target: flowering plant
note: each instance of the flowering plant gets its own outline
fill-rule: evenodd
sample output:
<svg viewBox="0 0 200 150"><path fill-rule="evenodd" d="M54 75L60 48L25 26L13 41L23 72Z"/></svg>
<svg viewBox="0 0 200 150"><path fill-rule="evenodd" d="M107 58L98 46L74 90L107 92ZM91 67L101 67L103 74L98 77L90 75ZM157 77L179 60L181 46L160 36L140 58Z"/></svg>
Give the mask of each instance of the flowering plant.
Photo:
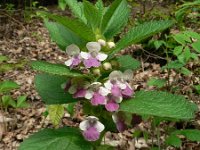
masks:
<svg viewBox="0 0 200 150"><path fill-rule="evenodd" d="M131 80L133 78L134 70L140 66L140 63L129 55L121 56L116 53L132 44L136 43L161 31L171 26L174 22L170 20L151 21L141 24L131 29L118 41L113 38L123 29L127 22L130 13L126 0L115 0L109 7L104 7L102 1L98 0L95 6L86 0L82 3L75 0L65 0L65 4L69 6L76 18L73 19L52 14L45 12L39 12L45 19L45 24L53 40L57 43L61 50L66 51L66 61L61 64L56 64L40 61L36 61L32 63L33 69L44 72L36 76L35 81L36 88L42 99L48 106L49 114L55 126L58 126L64 112L64 104L72 104L80 102L84 113L85 117L79 124L79 129L68 127L57 129L46 129L39 132L32 136L21 144L20 150L29 150L47 148L51 150L64 149L62 150L77 149L86 150L100 147L102 138L107 131L122 132L133 124L130 123L134 120L135 114L142 115L165 117L180 119L190 119L194 117L194 112L197 107L186 101L184 97L170 94L166 92L152 91L140 91L134 92ZM45 142L41 141L42 138Z"/></svg>

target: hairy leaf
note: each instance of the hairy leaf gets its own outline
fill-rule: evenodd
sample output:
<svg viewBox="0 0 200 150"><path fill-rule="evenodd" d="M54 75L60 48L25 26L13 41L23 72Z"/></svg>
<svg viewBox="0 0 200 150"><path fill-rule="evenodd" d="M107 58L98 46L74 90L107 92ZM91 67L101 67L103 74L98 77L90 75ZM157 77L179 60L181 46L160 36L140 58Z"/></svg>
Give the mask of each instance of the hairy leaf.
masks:
<svg viewBox="0 0 200 150"><path fill-rule="evenodd" d="M54 64L42 61L33 61L31 65L33 69L39 71L51 74L66 76L73 77L83 77L84 75L68 69L67 66L59 64Z"/></svg>
<svg viewBox="0 0 200 150"><path fill-rule="evenodd" d="M190 119L194 118L194 114L197 110L197 106L194 104L189 102L182 96L178 95L174 95L166 92L150 91L138 91L140 92L136 92L135 97L122 103L120 107L121 112L122 111L139 114L144 115L149 115L161 117L165 117L179 119Z"/></svg>
<svg viewBox="0 0 200 150"><path fill-rule="evenodd" d="M52 14L45 12L40 12L42 15L57 22L57 23L61 24L67 28L75 34L84 40L88 41L92 41L95 40L95 35L92 30L91 28L90 28L85 24L79 20L70 18L66 16L65 17Z"/></svg>
<svg viewBox="0 0 200 150"><path fill-rule="evenodd" d="M129 9L126 0L115 0L108 9L105 14L103 18L102 24L101 28L102 32L107 39L110 39L115 35L120 32L120 31L126 24L128 20L129 13Z"/></svg>
<svg viewBox="0 0 200 150"><path fill-rule="evenodd" d="M171 135L165 140L167 141L165 141L167 145L171 145L175 147L180 147L182 143L182 141L175 135Z"/></svg>
<svg viewBox="0 0 200 150"><path fill-rule="evenodd" d="M99 28L101 20L101 15L98 10L94 5L87 1L84 1L83 5L84 7L84 13L87 20L87 23L92 27L94 31L98 28Z"/></svg>
<svg viewBox="0 0 200 150"><path fill-rule="evenodd" d="M116 46L111 53L111 55L112 55L123 49L132 44L138 43L139 42L155 34L168 28L173 25L173 21L169 20L161 20L159 21L152 21L144 23L132 28L127 34L123 36L121 40L116 44Z"/></svg>
<svg viewBox="0 0 200 150"><path fill-rule="evenodd" d="M77 17L85 23L87 22L86 19L84 15L83 6L82 8L82 3L77 1L78 0L65 0L66 3L69 7L73 14L73 15Z"/></svg>
<svg viewBox="0 0 200 150"><path fill-rule="evenodd" d="M85 141L80 132L79 129L78 129L66 127L65 128L55 129L45 129L38 132L32 135L27 139L24 140L21 144L19 148L19 150L92 150L92 147L90 143L86 141Z"/></svg>
<svg viewBox="0 0 200 150"><path fill-rule="evenodd" d="M165 79L161 79L151 78L147 83L147 85L151 86L155 86L159 88L163 87L166 83L166 80Z"/></svg>
<svg viewBox="0 0 200 150"><path fill-rule="evenodd" d="M67 46L71 44L75 44L81 47L82 46L87 42L84 42L84 41L79 38L81 37L79 37L67 28L66 28L62 25L58 23L54 22L50 22L46 20L45 21L45 25L49 32L51 36L51 39L56 42L59 47L63 50L65 51Z"/></svg>
<svg viewBox="0 0 200 150"><path fill-rule="evenodd" d="M51 104L62 104L69 103L77 101L78 100L73 99L71 95L68 92L61 88L61 86L62 84L67 82L67 80L65 77L61 76L46 74L38 74L40 75L36 75L35 80L35 84L37 92L38 92L42 99L45 103L50 105Z"/></svg>
<svg viewBox="0 0 200 150"><path fill-rule="evenodd" d="M124 71L130 69L135 70L139 68L140 66L140 62L128 55L123 55L125 56L121 56L117 58L117 60L119 63L121 70Z"/></svg>
<svg viewBox="0 0 200 150"><path fill-rule="evenodd" d="M48 105L48 110L50 119L54 126L58 126L64 114L64 107L61 105Z"/></svg>
<svg viewBox="0 0 200 150"><path fill-rule="evenodd" d="M188 140L195 141L200 141L200 130L194 129L186 129L184 130L178 130L172 133L172 134L177 135L184 135Z"/></svg>

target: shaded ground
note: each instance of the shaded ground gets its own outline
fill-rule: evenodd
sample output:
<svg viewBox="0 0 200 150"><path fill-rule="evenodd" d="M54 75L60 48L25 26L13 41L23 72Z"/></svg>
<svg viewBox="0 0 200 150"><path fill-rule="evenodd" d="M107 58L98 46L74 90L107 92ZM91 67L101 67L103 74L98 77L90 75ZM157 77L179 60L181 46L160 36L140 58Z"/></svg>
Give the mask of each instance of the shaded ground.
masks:
<svg viewBox="0 0 200 150"><path fill-rule="evenodd" d="M20 143L31 134L37 131L42 128L49 127L53 127L49 120L43 114L46 110L44 105L35 90L33 81L36 73L27 65L23 69L19 70L10 71L5 73L1 73L1 80L12 80L17 82L21 87L20 89L13 92L13 96L16 97L24 94L28 96L28 100L32 107L25 109L15 109L9 108L7 112L4 112L4 116L12 118L15 120L7 125L7 130L4 134L0 142L0 150L16 150ZM56 45L50 41L48 31L43 27L43 23L41 21L35 20L28 24L24 24L20 25L15 21L11 19L4 25L5 29L3 35L0 40L0 54L8 56L11 59L10 62L13 63L17 62L22 59L28 62L32 60L45 60L50 62L63 63L66 58L65 52L60 51ZM142 64L142 68L136 72L132 82L132 85L135 90L146 89L152 90L154 88L146 85L147 80L151 77L156 77L167 78L167 72L160 73L161 69L160 64L148 63L145 58L138 58ZM136 147L137 148L148 146L145 144L139 144L146 142L142 138L136 142L132 136L132 130L123 133L115 134L107 133L105 140L104 142L112 145L117 146L117 149L127 150L128 149L132 150ZM199 103L200 99L199 96L187 91L194 90L189 86L193 81L199 83L199 78L193 76L189 77L183 77L173 72L170 77L170 82L176 79L181 82L178 82L182 88L181 92L194 101L195 103ZM67 111L62 120L62 125L71 125L76 126L80 120L80 118L71 119ZM189 143L185 142L183 149L194 148L198 149L200 145L193 143ZM142 123L136 128L149 128L149 123ZM194 124L196 128L200 129L200 121L198 116ZM127 50L129 54L130 52L138 49L137 47L132 47Z"/></svg>

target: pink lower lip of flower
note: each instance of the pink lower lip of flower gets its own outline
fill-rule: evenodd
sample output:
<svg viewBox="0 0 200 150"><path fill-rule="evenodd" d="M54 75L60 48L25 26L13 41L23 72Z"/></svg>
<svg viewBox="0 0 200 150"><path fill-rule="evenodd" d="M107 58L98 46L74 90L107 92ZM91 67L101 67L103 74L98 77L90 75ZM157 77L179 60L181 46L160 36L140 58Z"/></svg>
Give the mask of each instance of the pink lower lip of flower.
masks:
<svg viewBox="0 0 200 150"><path fill-rule="evenodd" d="M125 131L127 128L127 127L124 121L120 120L118 120L116 124L118 131L121 132Z"/></svg>
<svg viewBox="0 0 200 150"><path fill-rule="evenodd" d="M106 98L97 92L95 92L91 100L92 105L98 106L96 105L101 105L105 104L105 102Z"/></svg>
<svg viewBox="0 0 200 150"><path fill-rule="evenodd" d="M112 100L110 101L108 101L108 102L105 106L106 109L111 112L117 111L119 108L119 104Z"/></svg>
<svg viewBox="0 0 200 150"><path fill-rule="evenodd" d="M74 57L72 63L71 67L72 66L76 66L80 64L81 62L81 61L78 57Z"/></svg>
<svg viewBox="0 0 200 150"><path fill-rule="evenodd" d="M87 130L83 131L83 135L86 140L89 141L95 141L99 139L100 134L95 127L89 127Z"/></svg>
<svg viewBox="0 0 200 150"><path fill-rule="evenodd" d="M86 91L85 89L79 89L81 90L77 90L77 91L73 96L73 98L81 98L85 97Z"/></svg>
<svg viewBox="0 0 200 150"><path fill-rule="evenodd" d="M117 86L119 85L113 84L111 91L112 95L116 97L121 97L121 89Z"/></svg>
<svg viewBox="0 0 200 150"><path fill-rule="evenodd" d="M133 91L129 86L125 86L127 87L123 90L122 91L122 95L126 97L127 95L127 97L131 97L133 95Z"/></svg>
<svg viewBox="0 0 200 150"><path fill-rule="evenodd" d="M85 59L83 62L86 68L97 67L99 67L101 64L97 58L90 57L89 59Z"/></svg>

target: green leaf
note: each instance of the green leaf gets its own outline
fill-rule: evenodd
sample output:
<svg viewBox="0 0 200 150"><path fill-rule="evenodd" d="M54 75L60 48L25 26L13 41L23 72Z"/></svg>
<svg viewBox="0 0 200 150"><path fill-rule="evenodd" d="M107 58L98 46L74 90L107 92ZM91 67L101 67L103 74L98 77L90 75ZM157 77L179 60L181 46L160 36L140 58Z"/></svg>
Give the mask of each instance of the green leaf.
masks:
<svg viewBox="0 0 200 150"><path fill-rule="evenodd" d="M191 41L190 37L182 33L178 33L180 34L175 34L173 37L177 42L183 45L187 44L185 43L188 42L190 43Z"/></svg>
<svg viewBox="0 0 200 150"><path fill-rule="evenodd" d="M200 141L200 130L194 129L186 129L184 130L178 130L172 133L172 134L177 135L184 135L188 140L193 141Z"/></svg>
<svg viewBox="0 0 200 150"><path fill-rule="evenodd" d="M176 147L180 147L182 143L180 139L175 135L171 134L173 135L171 135L167 138L165 142L166 142L167 145L170 145Z"/></svg>
<svg viewBox="0 0 200 150"><path fill-rule="evenodd" d="M195 85L194 87L196 90L199 95L200 93L200 85Z"/></svg>
<svg viewBox="0 0 200 150"><path fill-rule="evenodd" d="M9 103L12 99L10 95L3 95L1 99L2 101L3 107L8 107L9 105Z"/></svg>
<svg viewBox="0 0 200 150"><path fill-rule="evenodd" d="M40 12L42 15L47 17L48 18L53 20L67 28L72 32L78 36L82 39L88 41L92 41L96 40L95 34L93 33L92 29L88 27L88 26L79 20L70 18L66 16L65 17L52 14L45 12Z"/></svg>
<svg viewBox="0 0 200 150"><path fill-rule="evenodd" d="M198 41L191 44L191 45L196 52L200 53L200 40Z"/></svg>
<svg viewBox="0 0 200 150"><path fill-rule="evenodd" d="M184 67L182 67L180 71L181 73L187 76L191 74L192 72L186 68Z"/></svg>
<svg viewBox="0 0 200 150"><path fill-rule="evenodd" d="M147 85L151 86L155 86L159 88L162 88L164 85L165 87L166 81L165 79L161 79L151 78L147 83Z"/></svg>
<svg viewBox="0 0 200 150"><path fill-rule="evenodd" d="M189 36L195 39L200 40L200 34L196 33L198 32L189 31L185 31L184 33Z"/></svg>
<svg viewBox="0 0 200 150"><path fill-rule="evenodd" d="M66 6L65 0L58 0L58 6L62 9L60 10L65 10Z"/></svg>
<svg viewBox="0 0 200 150"><path fill-rule="evenodd" d="M58 23L54 22L50 22L46 20L44 22L46 27L48 30L51 36L51 39L56 42L59 47L63 50L65 51L67 46L71 44L75 44L79 46L83 46L84 45L84 41L83 41L75 34L67 28L66 28L62 25Z"/></svg>
<svg viewBox="0 0 200 150"><path fill-rule="evenodd" d="M114 150L116 149L112 146L108 145L101 145L97 147L96 150Z"/></svg>
<svg viewBox="0 0 200 150"><path fill-rule="evenodd" d="M130 10L129 12L129 10L128 5L126 1L127 0L115 0L108 9L105 14L103 18L102 23L101 30L104 35L107 39L110 39L120 31L126 24L128 20Z"/></svg>
<svg viewBox="0 0 200 150"><path fill-rule="evenodd" d="M4 82L0 82L0 92L7 92L12 90L15 89L19 88L19 85L16 83L12 81L2 81Z"/></svg>
<svg viewBox="0 0 200 150"><path fill-rule="evenodd" d="M103 4L102 0L98 0L95 5L98 10L98 14L99 13L101 17L101 22L102 20L102 18L105 12L104 4Z"/></svg>
<svg viewBox="0 0 200 150"><path fill-rule="evenodd" d="M133 44L137 43L149 37L166 29L172 26L173 25L173 21L169 20L162 20L160 21L152 21L144 23L132 28L127 34L123 36L121 40L117 43L115 48L114 48L112 53L110 54L112 55L123 49L132 44Z"/></svg>
<svg viewBox="0 0 200 150"><path fill-rule="evenodd" d="M77 0L65 0L66 4L68 5L74 16L78 17L78 18L86 24L87 20L86 22L86 19L84 15L84 12L82 7L82 3L81 2L77 2Z"/></svg>
<svg viewBox="0 0 200 150"><path fill-rule="evenodd" d="M129 100L123 102L120 106L120 110L122 111L144 115L148 115L161 117L165 117L179 119L190 119L194 118L194 114L197 110L197 106L194 104L189 102L182 96L178 95L174 95L170 93L165 92L151 91L138 91L140 92L136 92L135 97Z"/></svg>
<svg viewBox="0 0 200 150"><path fill-rule="evenodd" d="M21 144L19 148L19 150L92 150L92 146L89 142L85 141L80 132L79 129L64 127L66 128L54 129L45 129L36 133L32 135L27 139L24 140Z"/></svg>
<svg viewBox="0 0 200 150"><path fill-rule="evenodd" d="M73 116L75 112L75 108L74 108L76 104L76 102L74 103L70 103L65 105L65 107L67 111L70 115L71 116Z"/></svg>
<svg viewBox="0 0 200 150"><path fill-rule="evenodd" d="M36 89L39 94L44 102L47 104L63 104L68 103L75 102L78 100L73 99L71 94L70 94L63 89L61 87L62 84L67 82L67 80L65 77L61 76L46 74L38 74L40 75L36 75L35 79L35 83Z"/></svg>
<svg viewBox="0 0 200 150"><path fill-rule="evenodd" d="M31 65L33 69L39 71L51 74L59 75L63 76L74 77L84 77L84 75L82 74L80 74L74 71L69 70L67 67L67 66L60 64L52 64L47 62L41 61L33 61Z"/></svg>
<svg viewBox="0 0 200 150"><path fill-rule="evenodd" d="M16 107L19 108L25 108L30 106L26 101L27 96L19 96L17 99L17 103Z"/></svg>
<svg viewBox="0 0 200 150"><path fill-rule="evenodd" d="M48 105L47 108L48 106L48 110L50 119L54 126L58 126L64 114L64 107L61 105Z"/></svg>
<svg viewBox="0 0 200 150"><path fill-rule="evenodd" d="M183 46L176 46L174 49L173 54L177 56L181 54L183 49Z"/></svg>
<svg viewBox="0 0 200 150"><path fill-rule="evenodd" d="M124 71L130 69L135 70L139 68L140 66L140 62L137 60L128 55L124 55L124 56L117 57L117 61L119 62L120 68L123 72Z"/></svg>
<svg viewBox="0 0 200 150"><path fill-rule="evenodd" d="M179 69L183 67L185 65L177 60L176 61L172 61L170 62L166 65L161 68L164 69L168 69L166 68L171 69Z"/></svg>
<svg viewBox="0 0 200 150"><path fill-rule="evenodd" d="M92 27L94 31L98 28L99 28L101 21L101 15L98 10L94 5L87 1L84 1L83 3L84 9L84 13L87 20L87 23Z"/></svg>
<svg viewBox="0 0 200 150"><path fill-rule="evenodd" d="M4 62L2 61L7 61L8 59L8 57L6 56L0 55L0 63Z"/></svg>

